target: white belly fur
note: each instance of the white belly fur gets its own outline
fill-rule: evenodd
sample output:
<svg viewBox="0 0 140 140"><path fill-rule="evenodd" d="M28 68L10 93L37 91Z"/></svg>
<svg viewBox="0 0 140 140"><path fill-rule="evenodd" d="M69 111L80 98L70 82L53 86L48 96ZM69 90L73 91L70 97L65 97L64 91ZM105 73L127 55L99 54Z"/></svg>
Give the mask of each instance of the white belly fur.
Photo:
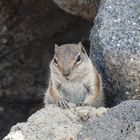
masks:
<svg viewBox="0 0 140 140"><path fill-rule="evenodd" d="M69 102L76 103L83 102L87 94L87 91L82 82L67 82L69 83L65 83L62 88L63 95L67 100L68 98Z"/></svg>

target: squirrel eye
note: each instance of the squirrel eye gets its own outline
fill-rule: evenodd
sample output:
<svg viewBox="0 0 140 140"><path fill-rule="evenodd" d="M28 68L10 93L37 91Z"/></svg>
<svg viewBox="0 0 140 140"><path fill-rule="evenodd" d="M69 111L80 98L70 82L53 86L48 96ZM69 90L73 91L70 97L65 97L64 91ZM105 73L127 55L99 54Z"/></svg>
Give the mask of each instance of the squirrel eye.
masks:
<svg viewBox="0 0 140 140"><path fill-rule="evenodd" d="M79 62L81 60L81 56L79 54L76 60L76 62Z"/></svg>
<svg viewBox="0 0 140 140"><path fill-rule="evenodd" d="M58 63L55 57L54 59L54 63L58 65Z"/></svg>

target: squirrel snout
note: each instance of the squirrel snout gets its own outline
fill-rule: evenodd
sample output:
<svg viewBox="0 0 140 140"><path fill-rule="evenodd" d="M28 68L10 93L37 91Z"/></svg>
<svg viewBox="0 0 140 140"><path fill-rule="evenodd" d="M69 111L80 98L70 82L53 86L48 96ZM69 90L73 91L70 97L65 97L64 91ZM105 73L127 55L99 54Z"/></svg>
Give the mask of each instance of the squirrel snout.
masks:
<svg viewBox="0 0 140 140"><path fill-rule="evenodd" d="M63 72L63 76L65 76L66 77L70 75L70 70L68 69L64 69Z"/></svg>

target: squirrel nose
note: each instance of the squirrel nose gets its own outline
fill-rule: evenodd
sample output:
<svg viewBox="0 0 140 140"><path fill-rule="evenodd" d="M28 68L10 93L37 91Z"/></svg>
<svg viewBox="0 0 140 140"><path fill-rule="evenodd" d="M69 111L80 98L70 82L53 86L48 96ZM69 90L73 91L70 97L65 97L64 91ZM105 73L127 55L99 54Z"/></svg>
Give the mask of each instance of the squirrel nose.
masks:
<svg viewBox="0 0 140 140"><path fill-rule="evenodd" d="M70 70L68 69L64 69L63 72L64 77L65 76L69 76L70 74Z"/></svg>

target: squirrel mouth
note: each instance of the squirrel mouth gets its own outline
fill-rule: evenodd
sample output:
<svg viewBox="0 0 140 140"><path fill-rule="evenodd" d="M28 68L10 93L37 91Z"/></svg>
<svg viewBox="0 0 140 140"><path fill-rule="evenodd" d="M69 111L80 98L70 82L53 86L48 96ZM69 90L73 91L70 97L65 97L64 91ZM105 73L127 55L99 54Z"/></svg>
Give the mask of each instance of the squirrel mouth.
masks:
<svg viewBox="0 0 140 140"><path fill-rule="evenodd" d="M66 80L69 80L69 78L66 78Z"/></svg>
<svg viewBox="0 0 140 140"><path fill-rule="evenodd" d="M65 79L67 80L71 79L67 76L65 76Z"/></svg>

